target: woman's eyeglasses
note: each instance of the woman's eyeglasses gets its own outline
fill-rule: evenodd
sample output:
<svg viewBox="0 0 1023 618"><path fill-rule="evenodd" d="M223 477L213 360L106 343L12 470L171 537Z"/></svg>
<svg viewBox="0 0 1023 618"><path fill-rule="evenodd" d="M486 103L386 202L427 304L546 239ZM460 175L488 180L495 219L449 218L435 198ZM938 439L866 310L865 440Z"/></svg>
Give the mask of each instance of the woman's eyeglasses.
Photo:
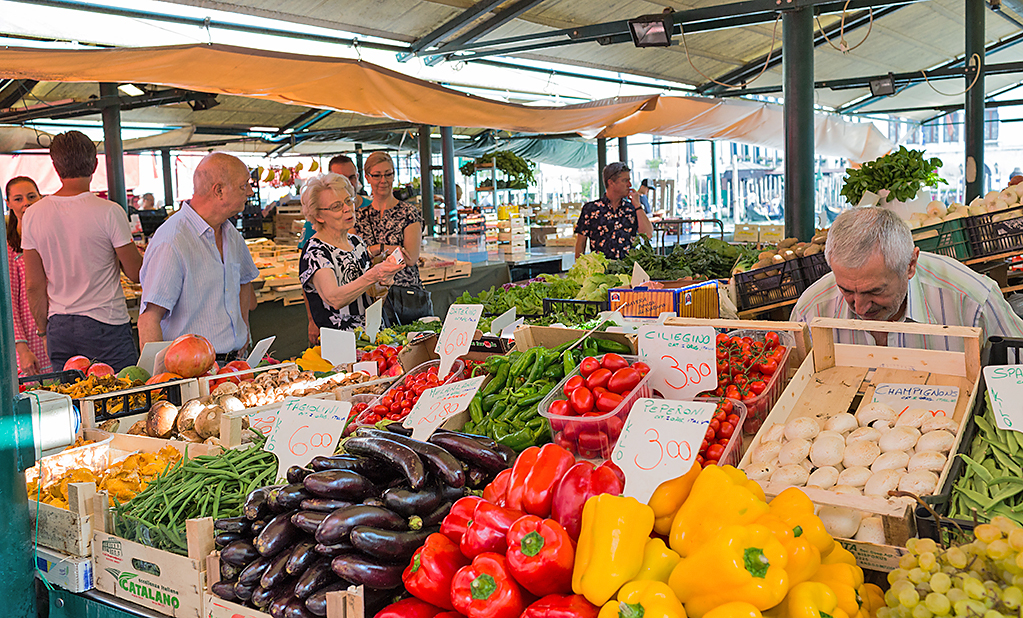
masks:
<svg viewBox="0 0 1023 618"><path fill-rule="evenodd" d="M349 197L341 201L337 201L333 203L328 207L319 209L332 212L339 212L343 210L346 206L349 207L354 208L355 204L354 198Z"/></svg>
<svg viewBox="0 0 1023 618"><path fill-rule="evenodd" d="M394 171L379 173L370 173L366 175L375 180L386 179L390 179L394 177Z"/></svg>

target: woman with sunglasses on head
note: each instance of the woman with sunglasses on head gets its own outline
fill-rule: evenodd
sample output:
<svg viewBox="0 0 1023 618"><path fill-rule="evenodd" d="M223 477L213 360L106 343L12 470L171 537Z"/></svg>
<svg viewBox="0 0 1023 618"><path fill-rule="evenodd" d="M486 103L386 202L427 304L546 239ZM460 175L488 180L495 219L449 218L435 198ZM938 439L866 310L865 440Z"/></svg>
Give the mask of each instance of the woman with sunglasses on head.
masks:
<svg viewBox="0 0 1023 618"><path fill-rule="evenodd" d="M345 177L329 173L308 180L301 194L302 211L307 221L311 221L315 232L305 246L300 258L300 279L308 299L310 312L316 326L352 331L359 326L364 326L366 309L372 302L367 293L375 284L387 285L397 273L403 270L403 265L388 259L373 267L365 243L353 233L354 222L355 191Z"/></svg>
<svg viewBox="0 0 1023 618"><path fill-rule="evenodd" d="M44 337L39 335L39 331L31 314L25 282L25 266L22 257L21 235L23 218L27 208L41 198L37 185L31 178L20 176L7 182L5 194L9 211L6 233L8 260L18 368L19 375L23 376L44 374L52 371Z"/></svg>
<svg viewBox="0 0 1023 618"><path fill-rule="evenodd" d="M372 190L372 201L370 206L359 211L356 231L367 244L372 256L388 256L397 249L401 250L407 267L397 273L384 305L384 318L388 325L410 323L433 314L433 308L429 293L423 285L419 275L418 262L422 237L423 216L419 207L397 199L393 194L394 166L391 157L383 152L374 152L368 156L363 167L366 179Z"/></svg>

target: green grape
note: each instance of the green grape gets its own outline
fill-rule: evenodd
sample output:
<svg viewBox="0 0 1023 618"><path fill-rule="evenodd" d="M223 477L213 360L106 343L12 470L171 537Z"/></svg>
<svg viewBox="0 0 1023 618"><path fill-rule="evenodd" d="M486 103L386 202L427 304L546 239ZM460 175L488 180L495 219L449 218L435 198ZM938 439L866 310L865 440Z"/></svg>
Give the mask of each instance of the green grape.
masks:
<svg viewBox="0 0 1023 618"><path fill-rule="evenodd" d="M957 588L951 588L946 594L950 602L954 605L960 601L964 601L968 599L968 596L962 588L955 587Z"/></svg>
<svg viewBox="0 0 1023 618"><path fill-rule="evenodd" d="M926 572L933 572L936 570L937 566L935 555L931 552L922 552L918 558L919 568Z"/></svg>
<svg viewBox="0 0 1023 618"><path fill-rule="evenodd" d="M1023 603L1023 589L1016 586L1009 586L1002 591L1001 596L1002 603L1010 610L1017 610Z"/></svg>
<svg viewBox="0 0 1023 618"><path fill-rule="evenodd" d="M986 598L986 590L983 584L976 578L971 577L966 579L963 586L964 590L970 598L978 600Z"/></svg>
<svg viewBox="0 0 1023 618"><path fill-rule="evenodd" d="M951 576L957 574L959 570L950 565L946 565L941 568L941 573Z"/></svg>
<svg viewBox="0 0 1023 618"><path fill-rule="evenodd" d="M889 584L893 584L898 581L906 579L908 576L908 570L901 568L897 568L888 573L887 578Z"/></svg>
<svg viewBox="0 0 1023 618"><path fill-rule="evenodd" d="M998 596L1002 588L1001 584L992 580L986 580L984 583L985 588L989 593L993 593L994 596Z"/></svg>
<svg viewBox="0 0 1023 618"><path fill-rule="evenodd" d="M946 553L946 559L950 565L958 569L964 569L968 560L965 552L960 547L951 547Z"/></svg>
<svg viewBox="0 0 1023 618"><path fill-rule="evenodd" d="M1020 569L1023 569L1023 552L1019 553L1017 553L1014 562L1016 567Z"/></svg>
<svg viewBox="0 0 1023 618"><path fill-rule="evenodd" d="M919 603L913 607L911 613L911 618L933 618L934 614L930 611L924 603Z"/></svg>
<svg viewBox="0 0 1023 618"><path fill-rule="evenodd" d="M918 543L922 540L914 537L907 540L906 544L906 548L908 549L910 553L915 554L919 553L917 549Z"/></svg>
<svg viewBox="0 0 1023 618"><path fill-rule="evenodd" d="M1008 557L1012 550L1008 542L1002 539L998 539L990 543L986 549L986 553L987 557L993 560L1000 560Z"/></svg>
<svg viewBox="0 0 1023 618"><path fill-rule="evenodd" d="M989 609L984 613L983 618L1004 618L1003 614L995 610Z"/></svg>
<svg viewBox="0 0 1023 618"><path fill-rule="evenodd" d="M911 581L907 579L903 579L897 581L891 585L891 589L897 594L899 594L907 590L913 590L915 587Z"/></svg>
<svg viewBox="0 0 1023 618"><path fill-rule="evenodd" d="M923 569L918 567L910 570L908 575L908 579L915 584L919 584L924 582L929 579L929 574Z"/></svg>
<svg viewBox="0 0 1023 618"><path fill-rule="evenodd" d="M1011 580L1011 585L1018 587L1023 588L1023 575L1015 575Z"/></svg>
<svg viewBox="0 0 1023 618"><path fill-rule="evenodd" d="M878 608L876 615L877 618L892 618L891 611L887 606Z"/></svg>
<svg viewBox="0 0 1023 618"><path fill-rule="evenodd" d="M1007 536L1008 541L1013 550L1018 551L1023 551L1023 528L1015 527Z"/></svg>
<svg viewBox="0 0 1023 618"><path fill-rule="evenodd" d="M931 589L935 592L943 595L951 589L951 578L946 573L940 572L931 576L930 583Z"/></svg>
<svg viewBox="0 0 1023 618"><path fill-rule="evenodd" d="M967 545L963 546L964 552L965 550L969 556L984 556L986 549L988 543L978 539Z"/></svg>
<svg viewBox="0 0 1023 618"><path fill-rule="evenodd" d="M908 571L918 566L918 560L916 555L908 554L901 557L899 563L900 568Z"/></svg>
<svg viewBox="0 0 1023 618"><path fill-rule="evenodd" d="M899 605L898 596L898 592L891 588L884 592L884 596L885 604L889 607L895 607Z"/></svg>
<svg viewBox="0 0 1023 618"><path fill-rule="evenodd" d="M974 528L974 535L976 539L986 544L992 542L1001 538L1002 532L997 526L990 524L980 524Z"/></svg>
<svg viewBox="0 0 1023 618"><path fill-rule="evenodd" d="M899 603L906 608L913 608L918 604L920 600L919 594L913 587L899 592L898 597Z"/></svg>
<svg viewBox="0 0 1023 618"><path fill-rule="evenodd" d="M1017 524L1005 516L997 516L992 519L990 523L996 526L1002 534L1007 536L1014 530L1020 528Z"/></svg>
<svg viewBox="0 0 1023 618"><path fill-rule="evenodd" d="M917 540L915 553L919 554L935 552L938 548L937 543L933 539L927 538L917 539Z"/></svg>
<svg viewBox="0 0 1023 618"><path fill-rule="evenodd" d="M948 598L943 594L936 592L929 592L925 598L925 604L928 610L935 615L940 616L948 613L951 608L951 604Z"/></svg>

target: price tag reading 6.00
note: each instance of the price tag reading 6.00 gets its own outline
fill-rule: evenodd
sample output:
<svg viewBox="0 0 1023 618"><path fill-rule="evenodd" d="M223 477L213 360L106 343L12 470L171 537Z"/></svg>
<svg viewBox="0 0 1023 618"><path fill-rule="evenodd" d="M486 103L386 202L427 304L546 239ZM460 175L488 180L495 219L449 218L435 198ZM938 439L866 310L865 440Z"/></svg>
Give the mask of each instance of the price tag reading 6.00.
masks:
<svg viewBox="0 0 1023 618"><path fill-rule="evenodd" d="M312 398L286 398L276 413L276 417L261 415L260 422L270 421L271 426L263 450L274 453L278 459L278 479L283 478L287 469L293 465L305 466L313 457L320 455L328 456L333 454L338 441L345 426L352 403Z"/></svg>
<svg viewBox="0 0 1023 618"><path fill-rule="evenodd" d="M691 399L700 393L717 389L716 352L715 348L716 334L713 328L707 327L684 328L654 325L641 327L638 333L640 358L651 367L650 386L664 398L674 400Z"/></svg>
<svg viewBox="0 0 1023 618"><path fill-rule="evenodd" d="M456 304L449 307L442 329L439 335L435 352L440 355L440 365L437 373L441 379L445 378L450 371L455 359L467 353L474 338L479 321L483 311L483 305L470 305Z"/></svg>

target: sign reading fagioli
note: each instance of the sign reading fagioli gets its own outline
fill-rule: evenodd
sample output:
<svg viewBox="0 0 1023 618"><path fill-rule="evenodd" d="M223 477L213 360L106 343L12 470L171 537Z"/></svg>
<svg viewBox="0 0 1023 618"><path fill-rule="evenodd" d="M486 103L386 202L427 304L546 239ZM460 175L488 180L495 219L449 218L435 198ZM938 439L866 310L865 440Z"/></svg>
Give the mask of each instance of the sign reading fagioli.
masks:
<svg viewBox="0 0 1023 618"><path fill-rule="evenodd" d="M298 398L290 397L285 399L273 420L263 450L276 454L278 461L278 479L283 478L288 468L293 465L305 466L312 458L320 455L328 456L333 454L346 423L351 407L351 403L314 398Z"/></svg>
<svg viewBox="0 0 1023 618"><path fill-rule="evenodd" d="M626 478L624 494L646 503L660 483L686 473L694 464L717 403L709 402L671 401L658 399L639 398L634 405L612 453L612 461L622 469Z"/></svg>
<svg viewBox="0 0 1023 618"><path fill-rule="evenodd" d="M992 365L983 368L985 382L996 424L999 429L1023 432L1023 408L1018 403L1023 399L1023 366L1015 365L996 366Z"/></svg>
<svg viewBox="0 0 1023 618"><path fill-rule="evenodd" d="M700 393L717 389L716 352L716 332L711 327L676 327L652 325L641 327L638 332L640 358L651 367L650 387L667 400L691 399Z"/></svg>
<svg viewBox="0 0 1023 618"><path fill-rule="evenodd" d="M474 338L477 327L484 308L481 304L472 305L454 304L449 307L442 329L439 335L435 351L440 356L439 377L444 379L450 371L455 359L467 353Z"/></svg>

